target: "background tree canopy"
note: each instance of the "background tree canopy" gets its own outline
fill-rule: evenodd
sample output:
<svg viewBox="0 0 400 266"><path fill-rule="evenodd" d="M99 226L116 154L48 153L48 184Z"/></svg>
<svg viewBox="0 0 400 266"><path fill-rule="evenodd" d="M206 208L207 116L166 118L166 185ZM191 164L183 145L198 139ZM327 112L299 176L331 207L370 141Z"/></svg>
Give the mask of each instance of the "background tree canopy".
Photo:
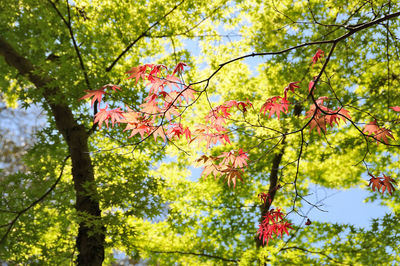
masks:
<svg viewBox="0 0 400 266"><path fill-rule="evenodd" d="M379 201L392 209L392 214L373 221L369 230L352 225L315 222L305 226L306 219L314 220L305 210L324 209L320 202L314 200L312 188L316 186L339 189L361 187L368 190L368 174L398 178L399 113L389 107L400 106L399 76L399 3L395 1L212 1L109 1L9 0L0 2L0 84L2 109L20 106L30 112L33 105L40 107L47 122L32 137L26 136L25 143L9 134L5 125L0 131L0 143L2 147L0 179L0 260L9 264L58 265L108 265L116 261L115 254L121 252L129 263L202 265L315 264L376 264L400 262L398 212L399 194L371 192L368 201ZM88 102L79 99L89 91L99 89L107 84L117 84L123 89L116 94L107 94L104 99L112 108L124 105L138 107L148 95L146 83L127 80L126 72L133 67L149 63L173 66L184 61L191 68L183 74L185 82L198 91L195 101L182 114L182 123L191 127L203 120L212 108L231 100L252 102L252 111L232 113L227 125L232 143L228 145L210 145L182 140L170 140L165 143L152 137L142 141L139 135L129 138L122 125L107 129L93 126L93 113ZM194 167L197 159L204 154L215 156L241 148L245 149L250 159L242 180L234 189L223 178L201 177ZM306 113L319 97L324 97L326 107L349 110L352 120L321 132L309 129ZM289 236L269 241L268 246L263 246L256 234L260 219L272 208L280 208L287 214L286 219L293 222ZM298 87L289 97L292 109L278 118L260 114L260 107L271 97L281 94L289 82L297 82ZM377 141L362 132L366 125L375 120L383 128L391 130L394 139ZM263 205L257 195L264 192L272 197L271 203ZM21 119L22 113L1 113L11 119ZM319 49L325 53L315 64L311 60Z"/></svg>

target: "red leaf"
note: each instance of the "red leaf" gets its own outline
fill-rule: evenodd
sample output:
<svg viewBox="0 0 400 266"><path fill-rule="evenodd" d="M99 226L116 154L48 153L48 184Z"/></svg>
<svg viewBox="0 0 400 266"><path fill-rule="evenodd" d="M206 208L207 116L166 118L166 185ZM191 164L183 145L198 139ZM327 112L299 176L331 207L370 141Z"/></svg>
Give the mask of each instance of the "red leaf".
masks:
<svg viewBox="0 0 400 266"><path fill-rule="evenodd" d="M157 141L157 137L159 136L163 139L164 143L166 140L166 136L164 130L162 126L158 126L156 130L153 133L154 140Z"/></svg>
<svg viewBox="0 0 400 266"><path fill-rule="evenodd" d="M147 68L151 68L155 65L151 64L147 64L136 67L132 67L131 70L130 70L124 73L128 73L132 74L127 79L135 78L136 82L135 84L137 84L137 83L141 77L144 81L145 80L147 76L146 73Z"/></svg>
<svg viewBox="0 0 400 266"><path fill-rule="evenodd" d="M384 175L382 182L382 189L381 193L384 194L386 188L390 195L392 195L392 192L396 190L395 189L392 183L396 183L394 182L396 181L389 176Z"/></svg>
<svg viewBox="0 0 400 266"><path fill-rule="evenodd" d="M104 91L104 87L99 90L86 90L84 91L88 93L79 99L80 100L82 100L88 98L93 97L91 101L91 107L93 107L95 101L97 100L98 104L100 104L102 99L102 97L105 93Z"/></svg>
<svg viewBox="0 0 400 266"><path fill-rule="evenodd" d="M153 127L151 118L146 119L142 114L142 113L132 111L132 110L128 109L128 112L124 113L124 118L125 118L122 122L127 123L127 127L123 131L132 130L131 134L128 138L132 137L138 133L142 136L142 140L146 134L147 136L151 131Z"/></svg>
<svg viewBox="0 0 400 266"><path fill-rule="evenodd" d="M392 109L397 112L400 112L400 106L395 106L393 107L389 107Z"/></svg>
<svg viewBox="0 0 400 266"><path fill-rule="evenodd" d="M301 82L297 81L295 82L290 82L288 86L286 88L285 86L284 93L284 98L287 98L287 93L288 91L292 91L294 94L294 92L296 88L300 88L300 86L296 85Z"/></svg>
<svg viewBox="0 0 400 266"><path fill-rule="evenodd" d="M105 122L108 129L108 119L110 119L112 123L112 127L113 127L115 123L119 123L123 121L124 116L124 112L119 109L121 108L118 108L107 111L108 105L105 105L107 106L103 109L99 109L101 110L95 115L95 118L94 123L98 123L99 124L99 128L101 128L103 122Z"/></svg>
<svg viewBox="0 0 400 266"><path fill-rule="evenodd" d="M364 126L363 133L369 133L366 135L371 136L373 136L377 141L377 143L382 142L388 144L388 139L387 137L394 139L393 135L391 134L391 130L383 127L382 128L377 125L377 121L375 120Z"/></svg>
<svg viewBox="0 0 400 266"><path fill-rule="evenodd" d="M174 70L172 75L175 75L175 73L179 73L179 74L183 72L184 71L184 67L187 67L188 65L182 62L181 62L177 64Z"/></svg>
<svg viewBox="0 0 400 266"><path fill-rule="evenodd" d="M260 198L264 205L266 205L267 200L267 198L270 205L272 202L272 200L270 196L270 195L263 192L259 194L258 195L259 199Z"/></svg>
<svg viewBox="0 0 400 266"><path fill-rule="evenodd" d="M167 136L172 139L172 138L176 137L176 138L180 139L181 136L185 134L184 130L181 124L171 124L171 126L168 130L167 132Z"/></svg>
<svg viewBox="0 0 400 266"><path fill-rule="evenodd" d="M107 84L105 85L101 88L101 89L110 88L115 92L117 92L117 90L121 90L121 88L119 86L111 84Z"/></svg>
<svg viewBox="0 0 400 266"><path fill-rule="evenodd" d="M194 93L197 92L189 87L185 87L185 88L181 94L184 98L188 104L189 103L189 99L194 100L195 98Z"/></svg>
<svg viewBox="0 0 400 266"><path fill-rule="evenodd" d="M375 191L375 188L379 191L382 185L382 184L379 176L378 178L375 177L371 174L370 173L371 179L369 181L369 185L368 185L369 187L372 183L372 190Z"/></svg>
<svg viewBox="0 0 400 266"><path fill-rule="evenodd" d="M312 58L312 61L313 65L322 57L324 56L324 51L323 51L320 49L318 49L316 53Z"/></svg>
<svg viewBox="0 0 400 266"><path fill-rule="evenodd" d="M384 173L383 177L376 177L369 173L369 175L371 176L371 180L370 178L368 187L369 186L372 184L372 190L375 191L375 187L378 191L381 189L382 196L386 190L389 194L392 195L392 192L395 191L393 184L396 184L396 181L389 176L386 176Z"/></svg>
<svg viewBox="0 0 400 266"><path fill-rule="evenodd" d="M265 239L266 241L266 245L268 245L269 240L274 238L274 235L282 237L282 234L285 233L289 235L288 229L293 229L290 223L284 220L284 213L282 213L280 209L276 210L272 209L270 210L269 210L265 216L263 216L264 219L259 226L257 233L259 235L259 239L262 240L263 245L265 245Z"/></svg>
<svg viewBox="0 0 400 266"><path fill-rule="evenodd" d="M201 174L202 177L206 177L210 175L214 176L216 178L219 174L220 176L220 171L216 163L217 158L212 156L209 157L205 155L204 155L195 161L197 162L197 163L202 165L204 168Z"/></svg>
<svg viewBox="0 0 400 266"><path fill-rule="evenodd" d="M263 112L264 116L268 110L269 112L269 119L275 112L279 120L280 116L280 113L281 111L287 114L289 102L284 98L277 96L275 96L268 99L267 100L263 105L260 110L260 112ZM278 101L278 100L281 100L279 104Z"/></svg>

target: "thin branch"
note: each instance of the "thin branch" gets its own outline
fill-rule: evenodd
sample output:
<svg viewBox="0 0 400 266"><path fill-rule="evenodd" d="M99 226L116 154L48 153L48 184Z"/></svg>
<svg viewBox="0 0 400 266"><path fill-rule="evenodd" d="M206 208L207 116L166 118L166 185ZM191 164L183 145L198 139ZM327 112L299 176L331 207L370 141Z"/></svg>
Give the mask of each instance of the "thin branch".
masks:
<svg viewBox="0 0 400 266"><path fill-rule="evenodd" d="M351 28L347 27L349 32L335 39L321 41L307 42L294 46L279 51L269 52L253 53L241 56L230 60L220 64L218 68L206 79L196 82L189 84L191 85L202 84L200 83L208 82L225 66L231 63L250 57L261 56L274 55L278 55L286 53L293 50L306 47L315 45L328 44L336 44L341 41L345 39L362 30L378 24L387 20L400 16L400 11L392 14L385 15L385 16L366 23L361 24L357 25L351 26Z"/></svg>
<svg viewBox="0 0 400 266"><path fill-rule="evenodd" d="M69 155L67 156L66 156L61 167L60 173L59 176L54 184L40 197L36 200L31 203L30 205L23 209L19 211L13 220L4 226L4 227L8 227L5 234L3 236L0 241L0 243L4 243L12 228L19 218L22 215L36 205L45 199L55 188L61 179L63 174L63 171L67 161L70 157L70 155Z"/></svg>
<svg viewBox="0 0 400 266"><path fill-rule="evenodd" d="M219 256L202 253L191 252L177 251L165 251L149 250L150 252L164 254L180 254L187 255L202 256L207 257L224 261L229 262L238 262L238 260L224 258Z"/></svg>
<svg viewBox="0 0 400 266"><path fill-rule="evenodd" d="M338 263L340 262L334 259L328 255L322 252L318 251L314 251L310 250L300 247L294 246L290 246L292 247L286 247L281 249L280 251L288 250L291 249L295 249L310 253L315 254L323 255L324 256L330 260L335 262ZM341 264L343 264L342 262Z"/></svg>
<svg viewBox="0 0 400 266"><path fill-rule="evenodd" d="M68 1L69 0L65 1L67 2L68 14L68 21L65 19L55 4L50 0L47 1L50 3L57 13L67 27L76 53L81 67L88 90L91 90L91 88L87 72L78 46L73 33L71 22L70 7Z"/></svg>
<svg viewBox="0 0 400 266"><path fill-rule="evenodd" d="M106 68L106 72L107 72L111 71L114 66L132 47L134 45L141 39L146 36L149 31L156 26L164 19L169 15L182 4L183 4L185 0L182 0L182 1L175 5L170 11L165 14L158 20L154 23L148 28L131 43L126 47L124 51L111 63L109 67Z"/></svg>

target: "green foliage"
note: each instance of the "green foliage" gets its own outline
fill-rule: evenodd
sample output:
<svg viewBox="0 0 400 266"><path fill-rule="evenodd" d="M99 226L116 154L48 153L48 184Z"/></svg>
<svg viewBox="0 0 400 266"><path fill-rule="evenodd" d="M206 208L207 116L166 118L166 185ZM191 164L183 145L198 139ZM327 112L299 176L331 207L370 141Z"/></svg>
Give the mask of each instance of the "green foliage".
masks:
<svg viewBox="0 0 400 266"><path fill-rule="evenodd" d="M393 122L399 117L387 107L400 105L397 41L399 19L392 19L365 29L339 42L315 90L315 98L328 95L327 107L341 106L350 111L354 125L344 123L322 135L305 129L303 134L284 134L298 130L306 124L304 117L312 102L308 94L308 83L322 69L322 62L311 66L311 58L319 48L329 53L331 44L309 45L277 55L258 57L253 61L242 60L224 66L209 82L207 90L181 118L189 125L197 124L214 107L229 100L252 101L254 108L245 114L236 111L229 126L234 144L207 149L204 144L194 142L188 145L181 141L165 147L151 138L141 142L138 136L128 139L122 127L98 130L89 137L90 154L94 165L97 195L102 212L101 222L75 211L74 185L69 160L64 168L63 161L69 152L65 141L58 132L50 108L42 97L42 88L37 88L0 58L0 91L8 106L38 104L44 109L48 124L36 135L36 140L23 159L25 171L1 176L0 233L5 234L9 223L18 213L40 197L61 177L54 190L36 205L20 215L0 248L0 259L12 264L66 265L74 261L77 255L75 243L79 222L95 223L94 228L106 228L106 264L113 263L113 251L122 252L133 260L162 265L178 265L341 264L377 264L399 261L398 224L398 192L392 196L371 194L370 200L380 199L395 212L373 222L369 230L352 226L313 222L310 226L295 223L296 231L280 240L272 240L266 248L257 247L255 239L261 212L258 193L268 191L272 166L277 153L284 153L278 168L278 182L281 186L274 199L272 207L285 209L289 220L296 220L303 207L311 207L305 200L311 184L340 190L365 185L364 177L367 172L384 173L398 179L398 148L370 142L357 130L375 119L393 131L397 144L399 125ZM71 108L76 119L90 130L93 119L88 102L78 101L87 90L98 89L107 83L118 84L122 87L121 93L106 96L105 100L118 107L123 103L133 108L141 103L146 96L144 84L127 81L124 73L132 67L145 63L160 63L170 66L182 61L192 66L185 76L186 83L201 81L222 63L247 53L280 51L307 42L332 40L349 32L345 26L363 23L400 10L398 4L384 1L214 1L210 4L203 1L66 1L25 1L9 0L0 3L0 34L20 53L38 67L38 72L51 76L60 93L53 95L55 101ZM214 155L242 147L249 151L250 165L245 174L243 183L238 183L234 190L221 179L198 178L198 170L192 168L196 159L206 151ZM289 82L299 81L300 88L288 98L301 109L300 115L292 111L278 119L260 116L259 111L266 99L281 94ZM108 71L114 60L133 42L128 52ZM198 90L204 89L204 84L193 86ZM66 24L70 22L74 40Z"/></svg>

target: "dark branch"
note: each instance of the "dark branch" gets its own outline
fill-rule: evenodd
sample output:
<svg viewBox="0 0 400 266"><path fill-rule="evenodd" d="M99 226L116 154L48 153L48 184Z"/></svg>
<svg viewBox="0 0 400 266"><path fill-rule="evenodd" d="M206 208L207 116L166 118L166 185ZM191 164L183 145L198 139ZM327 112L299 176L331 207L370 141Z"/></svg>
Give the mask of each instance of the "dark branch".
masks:
<svg viewBox="0 0 400 266"><path fill-rule="evenodd" d="M93 89L91 88L89 80L85 66L78 46L74 36L71 24L70 7L68 1L65 2L67 2L68 14L68 21L65 19L55 4L50 0L47 1L50 3L57 13L67 27L76 53L82 70L84 75L84 77L88 90L89 90Z"/></svg>
<svg viewBox="0 0 400 266"><path fill-rule="evenodd" d="M154 23L148 28L140 35L130 44L126 47L124 51L112 62L110 66L106 68L106 72L108 72L112 70L112 69L119 60L129 51L132 46L136 44L139 40L146 36L149 31L156 26L164 19L169 15L182 4L185 0L182 0L182 1L175 5L170 11L163 15L163 17L162 17Z"/></svg>
<svg viewBox="0 0 400 266"><path fill-rule="evenodd" d="M22 215L36 205L45 199L55 188L61 179L63 174L63 171L67 161L70 157L70 155L66 156L61 167L61 170L59 176L54 184L40 197L36 200L31 203L30 205L23 209L15 213L17 213L17 214L13 220L9 223L4 226L4 227L8 227L5 234L3 236L0 241L3 244L10 232L12 228L19 218Z"/></svg>
<svg viewBox="0 0 400 266"><path fill-rule="evenodd" d="M224 261L231 262L238 262L238 260L224 258L219 256L202 253L191 252L175 251L162 251L148 250L151 252L155 253L174 254L174 253L186 255L202 256L207 257Z"/></svg>

